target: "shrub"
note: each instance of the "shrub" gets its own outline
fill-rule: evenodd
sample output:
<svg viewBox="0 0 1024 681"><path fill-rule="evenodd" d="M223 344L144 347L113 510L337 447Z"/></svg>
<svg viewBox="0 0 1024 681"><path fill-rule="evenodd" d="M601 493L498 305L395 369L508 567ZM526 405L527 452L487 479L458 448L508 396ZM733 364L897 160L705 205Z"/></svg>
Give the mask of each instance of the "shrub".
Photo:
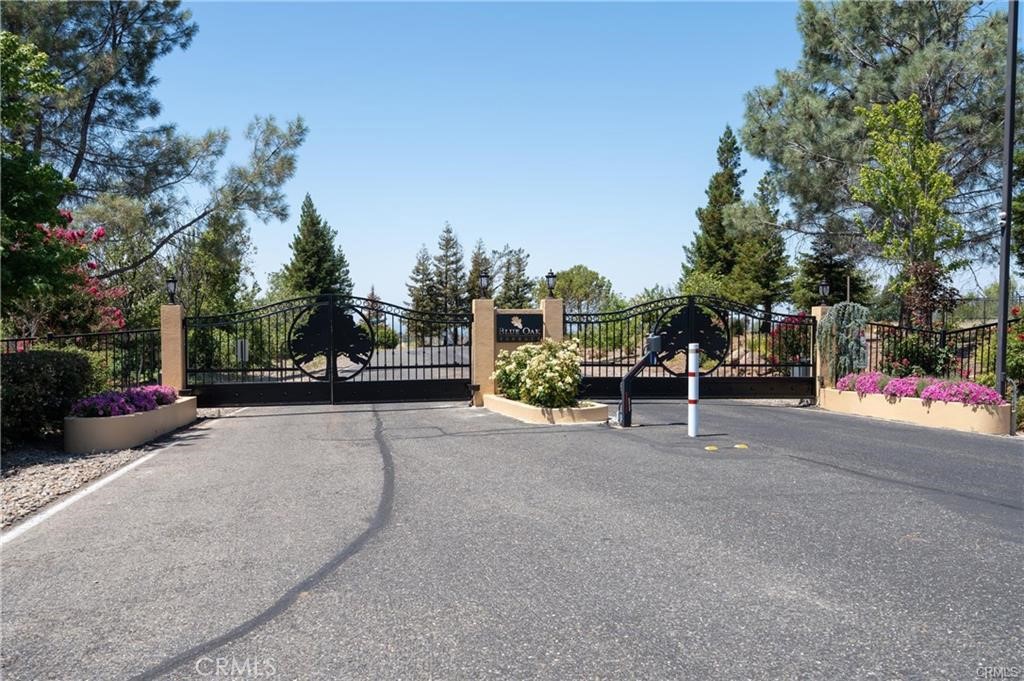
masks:
<svg viewBox="0 0 1024 681"><path fill-rule="evenodd" d="M878 371L873 371L858 375L855 381L855 389L858 394L881 394L889 379Z"/></svg>
<svg viewBox="0 0 1024 681"><path fill-rule="evenodd" d="M920 380L918 377L911 376L909 377L896 377L888 381L882 391L882 394L891 397L917 397L919 393L918 387Z"/></svg>
<svg viewBox="0 0 1024 681"><path fill-rule="evenodd" d="M398 333L388 326L381 324L374 327L372 333L374 340L374 348L381 349L393 349L399 346L400 340ZM370 334L370 329L364 324L359 324L361 328Z"/></svg>
<svg viewBox="0 0 1024 681"><path fill-rule="evenodd" d="M59 430L74 401L95 390L97 386L90 358L83 352L76 350L34 350L27 352L4 354L0 360L3 378L0 388L2 395L2 431L4 448L16 442L35 439Z"/></svg>
<svg viewBox="0 0 1024 681"><path fill-rule="evenodd" d="M788 365L797 364L804 360L809 360L811 353L811 327L807 320L808 315L804 312L800 312L796 315L788 315L779 323L774 325L768 336L768 347L771 352L768 360L775 365ZM786 366L787 372L790 367Z"/></svg>
<svg viewBox="0 0 1024 681"><path fill-rule="evenodd" d="M70 414L74 416L91 417L117 416L154 410L161 405L172 404L177 398L177 391L172 386L137 386L123 391L106 391L79 400L71 407Z"/></svg>
<svg viewBox="0 0 1024 681"><path fill-rule="evenodd" d="M849 373L837 379L835 386L838 391L847 391L855 389L855 382L857 377L857 373Z"/></svg>
<svg viewBox="0 0 1024 681"><path fill-rule="evenodd" d="M501 350L496 359L496 369L491 378L495 380L498 393L512 400L520 400L522 377L529 361L540 349L540 345L524 345L512 351Z"/></svg>
<svg viewBox="0 0 1024 681"><path fill-rule="evenodd" d="M576 404L581 380L581 360L578 340L571 339L560 342L546 340L539 345L524 345L511 352L506 351L500 352L493 377L500 393L510 399L515 399L537 406L553 408L569 407Z"/></svg>
<svg viewBox="0 0 1024 681"><path fill-rule="evenodd" d="M972 405L999 405L1005 403L1001 395L994 389L968 381L959 382L935 382L924 389L919 396L924 400L936 400L946 402L957 402Z"/></svg>
<svg viewBox="0 0 1024 681"><path fill-rule="evenodd" d="M818 350L824 364L826 378L830 383L839 377L865 368L867 364L867 348L864 336L864 329L868 319L868 309L856 303L843 302L829 308L822 318L818 328Z"/></svg>
<svg viewBox="0 0 1024 681"><path fill-rule="evenodd" d="M954 366L954 354L949 347L942 346L935 340L912 334L901 337L895 335L883 337L881 353L882 357L882 370L889 374L899 377L907 376L944 375Z"/></svg>

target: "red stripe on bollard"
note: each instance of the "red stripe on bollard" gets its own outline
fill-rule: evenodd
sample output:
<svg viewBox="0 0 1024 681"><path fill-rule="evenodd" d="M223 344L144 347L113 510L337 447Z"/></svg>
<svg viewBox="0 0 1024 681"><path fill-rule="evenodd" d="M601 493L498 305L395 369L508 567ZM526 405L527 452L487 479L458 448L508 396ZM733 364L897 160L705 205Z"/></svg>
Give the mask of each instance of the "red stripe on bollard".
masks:
<svg viewBox="0 0 1024 681"><path fill-rule="evenodd" d="M688 399L688 404L697 404L699 400L695 399L690 399L689 401Z"/></svg>
<svg viewBox="0 0 1024 681"><path fill-rule="evenodd" d="M698 375L694 372L688 372L687 375L689 377L695 377Z"/></svg>

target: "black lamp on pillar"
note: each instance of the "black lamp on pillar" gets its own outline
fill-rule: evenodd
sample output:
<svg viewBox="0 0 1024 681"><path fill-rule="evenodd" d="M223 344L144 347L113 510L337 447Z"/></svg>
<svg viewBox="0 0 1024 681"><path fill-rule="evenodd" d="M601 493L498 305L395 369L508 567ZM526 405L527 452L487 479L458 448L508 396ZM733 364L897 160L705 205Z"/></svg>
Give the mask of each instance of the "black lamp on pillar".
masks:
<svg viewBox="0 0 1024 681"><path fill-rule="evenodd" d="M554 291L556 283L557 276L553 271L549 269L549 272L545 276L546 283L548 290L548 297L554 297Z"/></svg>
<svg viewBox="0 0 1024 681"><path fill-rule="evenodd" d="M178 283L176 278L172 275L165 280L165 286L170 304L175 304L176 300L177 288Z"/></svg>
<svg viewBox="0 0 1024 681"><path fill-rule="evenodd" d="M479 274L479 288L482 297L490 297L491 275L485 270Z"/></svg>
<svg viewBox="0 0 1024 681"><path fill-rule="evenodd" d="M830 286L828 280L822 279L818 285L818 290L820 297L822 306L827 305L827 300L830 290Z"/></svg>

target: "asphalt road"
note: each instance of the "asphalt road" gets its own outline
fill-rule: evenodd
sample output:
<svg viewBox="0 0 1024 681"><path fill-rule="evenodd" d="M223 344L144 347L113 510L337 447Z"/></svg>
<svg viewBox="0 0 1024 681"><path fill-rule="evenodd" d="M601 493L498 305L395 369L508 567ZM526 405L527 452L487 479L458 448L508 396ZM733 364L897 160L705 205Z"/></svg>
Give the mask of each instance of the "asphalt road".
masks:
<svg viewBox="0 0 1024 681"><path fill-rule="evenodd" d="M239 678L325 679L630 678L981 678L999 668L1024 674L1024 532L1024 445L1021 440L940 432L802 409L706 401L701 416L706 437L687 440L680 403L635 403L634 428L528 426L482 410L446 405L254 408L177 436L179 443L5 545L2 555L3 673L4 679Z"/></svg>

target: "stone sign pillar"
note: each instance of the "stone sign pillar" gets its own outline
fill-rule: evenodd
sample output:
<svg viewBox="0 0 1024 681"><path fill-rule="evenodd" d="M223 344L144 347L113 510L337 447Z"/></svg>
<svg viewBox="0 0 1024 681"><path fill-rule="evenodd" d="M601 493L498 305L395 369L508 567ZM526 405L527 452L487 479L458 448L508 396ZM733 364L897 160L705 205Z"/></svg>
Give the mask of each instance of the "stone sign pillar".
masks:
<svg viewBox="0 0 1024 681"><path fill-rule="evenodd" d="M494 373L496 355L502 350L512 350L524 344L539 342L546 337L559 342L563 337L564 306L561 299L547 298L541 301L540 309L496 309L492 299L476 299L472 301L472 363L471 380L474 406L483 406L483 394L495 394L494 380L490 377Z"/></svg>
<svg viewBox="0 0 1024 681"><path fill-rule="evenodd" d="M161 384L172 386L179 390L185 388L186 366L184 328L184 308L180 305L161 305L160 316L161 344Z"/></svg>

